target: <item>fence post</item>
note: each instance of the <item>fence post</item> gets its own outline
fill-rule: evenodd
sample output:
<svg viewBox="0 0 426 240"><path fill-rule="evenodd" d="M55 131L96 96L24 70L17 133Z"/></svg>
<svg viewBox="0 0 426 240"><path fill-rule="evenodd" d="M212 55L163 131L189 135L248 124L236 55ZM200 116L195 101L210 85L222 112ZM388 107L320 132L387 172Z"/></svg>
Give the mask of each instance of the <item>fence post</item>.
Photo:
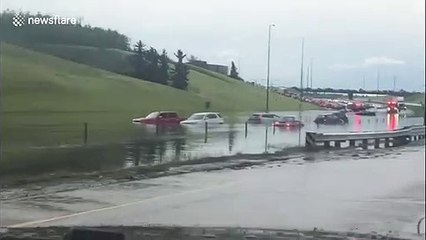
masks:
<svg viewBox="0 0 426 240"><path fill-rule="evenodd" d="M273 135L275 135L276 127L274 123L273 126Z"/></svg>
<svg viewBox="0 0 426 240"><path fill-rule="evenodd" d="M248 124L246 120L245 125L245 138L247 138L248 134Z"/></svg>
<svg viewBox="0 0 426 240"><path fill-rule="evenodd" d="M380 140L378 137L376 140L375 138L374 147L377 148L375 149L380 148Z"/></svg>
<svg viewBox="0 0 426 240"><path fill-rule="evenodd" d="M268 126L266 126L265 129L265 147L264 145L265 149L265 153L269 152L268 151Z"/></svg>
<svg viewBox="0 0 426 240"><path fill-rule="evenodd" d="M306 132L305 135L306 136L305 139L305 147L309 148L307 149L312 149L316 147L316 143L315 138L316 133L308 132Z"/></svg>
<svg viewBox="0 0 426 240"><path fill-rule="evenodd" d="M363 139L362 142L362 148L364 149L368 149L368 140L367 139Z"/></svg>
<svg viewBox="0 0 426 240"><path fill-rule="evenodd" d="M390 139L389 138L385 138L385 148L389 148L390 146Z"/></svg>
<svg viewBox="0 0 426 240"><path fill-rule="evenodd" d="M83 137L84 135L83 140L85 145L87 144L88 138L88 124L86 121L84 124L84 133Z"/></svg>
<svg viewBox="0 0 426 240"><path fill-rule="evenodd" d="M205 125L205 138L204 142L207 143L208 133L208 123L206 120Z"/></svg>

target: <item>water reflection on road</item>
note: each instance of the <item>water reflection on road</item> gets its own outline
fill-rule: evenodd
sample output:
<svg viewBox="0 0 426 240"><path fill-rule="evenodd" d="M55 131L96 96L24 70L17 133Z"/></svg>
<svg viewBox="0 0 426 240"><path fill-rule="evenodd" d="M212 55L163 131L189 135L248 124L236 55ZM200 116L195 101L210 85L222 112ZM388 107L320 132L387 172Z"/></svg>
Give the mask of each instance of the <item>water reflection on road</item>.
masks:
<svg viewBox="0 0 426 240"><path fill-rule="evenodd" d="M39 150L23 156L32 160L27 162L36 162L26 174L54 173L62 171L71 172L85 172L126 167L156 164L173 161L185 161L204 157L230 155L241 153L253 153L272 152L304 144L304 136L306 131L332 132L350 132L386 130L391 130L415 124L423 124L423 118L406 118L396 115L379 114L373 117L365 116L349 115L349 124L340 126L318 126L312 122L317 115L325 111L308 111L302 113L302 120L305 124L300 133L298 129L284 128L275 128L263 125L247 125L247 133L245 127L246 115L240 117L236 122L231 124L215 125L208 126L207 131L203 125L187 126L159 127L136 124L134 126L136 134L123 143L113 145L77 147L71 149L51 150ZM2 171L2 174L16 174L21 168L29 166L18 166L12 165L9 169ZM292 115L297 116L298 112L276 112L280 115Z"/></svg>

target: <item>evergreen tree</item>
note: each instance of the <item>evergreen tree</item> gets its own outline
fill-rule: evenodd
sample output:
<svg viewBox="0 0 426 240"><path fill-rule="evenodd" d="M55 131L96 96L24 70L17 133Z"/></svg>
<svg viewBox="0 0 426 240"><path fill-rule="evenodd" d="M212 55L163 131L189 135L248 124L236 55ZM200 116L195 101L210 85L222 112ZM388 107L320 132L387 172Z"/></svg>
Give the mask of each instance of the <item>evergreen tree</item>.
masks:
<svg viewBox="0 0 426 240"><path fill-rule="evenodd" d="M145 57L148 63L148 65L146 71L146 80L153 82L160 83L159 76L159 64L158 66L159 60L159 56L157 52L154 48L151 47L146 53L146 55Z"/></svg>
<svg viewBox="0 0 426 240"><path fill-rule="evenodd" d="M169 59L168 59L166 50L163 49L161 56L160 54L159 62L160 66L159 67L159 83L166 85L168 84L169 78Z"/></svg>
<svg viewBox="0 0 426 240"><path fill-rule="evenodd" d="M171 78L173 87L184 90L187 90L188 84L188 76L189 72L188 67L183 63L183 59L187 56L179 49L175 55L178 59L178 62L175 63L174 66L173 74Z"/></svg>
<svg viewBox="0 0 426 240"><path fill-rule="evenodd" d="M146 72L147 66L148 65L146 60L145 59L145 48L144 50L145 45L143 44L141 40L139 40L134 46L134 51L133 49L134 54L131 61L135 72L132 75L137 78L148 80Z"/></svg>
<svg viewBox="0 0 426 240"><path fill-rule="evenodd" d="M232 60L231 66L230 77L236 79L241 80L241 77L240 79L239 74L236 67L234 62Z"/></svg>

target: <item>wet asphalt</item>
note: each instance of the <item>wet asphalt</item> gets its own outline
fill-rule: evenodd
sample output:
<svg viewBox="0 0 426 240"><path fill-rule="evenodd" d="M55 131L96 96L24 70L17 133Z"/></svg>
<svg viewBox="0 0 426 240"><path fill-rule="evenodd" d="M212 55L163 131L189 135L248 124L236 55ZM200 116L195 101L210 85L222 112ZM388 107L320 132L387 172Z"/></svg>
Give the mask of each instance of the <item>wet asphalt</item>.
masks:
<svg viewBox="0 0 426 240"><path fill-rule="evenodd" d="M344 153L324 152L311 158L305 155L281 162L277 161L237 170L225 169L217 171L199 172L149 179L138 180L93 187L39 195L35 197L9 200L1 203L1 225L9 227L126 225L136 226L145 225L218 226L229 226L277 228L309 230L315 227L327 230L342 231L371 232L409 234L415 233L417 221L424 215L425 207L425 168L424 145L395 148L391 150L373 151L356 150Z"/></svg>

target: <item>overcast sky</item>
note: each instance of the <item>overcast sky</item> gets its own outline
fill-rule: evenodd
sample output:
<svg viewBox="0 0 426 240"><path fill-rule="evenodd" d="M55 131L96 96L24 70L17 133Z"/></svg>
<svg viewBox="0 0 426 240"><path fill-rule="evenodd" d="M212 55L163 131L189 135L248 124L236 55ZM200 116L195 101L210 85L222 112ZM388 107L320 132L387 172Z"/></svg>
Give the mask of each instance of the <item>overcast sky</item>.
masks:
<svg viewBox="0 0 426 240"><path fill-rule="evenodd" d="M46 13L70 17L83 17L83 23L114 29L130 37L133 42L140 39L147 44L159 49L165 48L170 54L178 48L209 62L228 65L234 59L243 79L265 83L266 74L268 25L273 23L277 26L272 29L271 58L271 83L276 86L298 86L300 79L301 41L305 38L305 60L313 62L313 87L362 88L364 75L366 89L376 89L377 71L381 72L379 84L381 89L393 89L393 76L397 77L397 89L424 90L425 0L264 0L260 1L236 0L92 0L1 0L1 10L7 9Z"/></svg>

